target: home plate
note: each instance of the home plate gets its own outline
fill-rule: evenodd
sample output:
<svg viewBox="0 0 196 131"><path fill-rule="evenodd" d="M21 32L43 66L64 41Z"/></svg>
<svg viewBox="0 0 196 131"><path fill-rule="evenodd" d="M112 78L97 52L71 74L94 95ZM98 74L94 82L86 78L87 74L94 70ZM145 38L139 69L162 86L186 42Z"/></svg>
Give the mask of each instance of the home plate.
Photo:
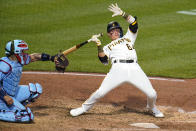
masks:
<svg viewBox="0 0 196 131"><path fill-rule="evenodd" d="M153 123L132 123L134 124L129 124L129 125L137 127L148 128L161 128L159 127Z"/></svg>

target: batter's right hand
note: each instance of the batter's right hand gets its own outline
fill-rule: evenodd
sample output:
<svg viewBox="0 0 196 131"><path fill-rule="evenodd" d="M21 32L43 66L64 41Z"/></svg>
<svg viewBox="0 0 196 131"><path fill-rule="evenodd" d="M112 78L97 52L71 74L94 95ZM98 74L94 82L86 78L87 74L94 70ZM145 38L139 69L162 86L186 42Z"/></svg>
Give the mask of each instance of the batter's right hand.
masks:
<svg viewBox="0 0 196 131"><path fill-rule="evenodd" d="M10 96L6 95L5 94L4 99L5 101L8 106L11 106L14 102L12 98Z"/></svg>

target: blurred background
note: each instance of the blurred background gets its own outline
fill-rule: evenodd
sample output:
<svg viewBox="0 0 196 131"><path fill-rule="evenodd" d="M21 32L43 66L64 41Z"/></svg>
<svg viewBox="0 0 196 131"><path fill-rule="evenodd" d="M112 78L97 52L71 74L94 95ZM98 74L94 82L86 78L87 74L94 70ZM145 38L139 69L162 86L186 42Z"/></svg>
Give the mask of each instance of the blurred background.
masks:
<svg viewBox="0 0 196 131"><path fill-rule="evenodd" d="M103 46L110 42L106 32L107 24L111 21L118 21L126 34L128 23L119 16L113 18L111 17L112 13L107 9L110 4L117 2L120 8L133 16L138 16L139 31L135 46L137 52L139 64L148 76L157 76L181 78L196 78L196 0L190 0L117 0L54 0L0 0L0 57L4 56L6 42L10 40L21 39L29 44L29 49L28 53L47 53L53 55L57 54L61 50L65 50L90 38L92 35L102 32L105 34L101 39ZM109 70L111 65L105 66L99 62L97 55L97 46L93 43L88 43L88 44L67 56L70 62L70 64L67 69L68 72L90 72L107 73ZM37 71L55 71L53 62L35 62L24 67L24 70Z"/></svg>

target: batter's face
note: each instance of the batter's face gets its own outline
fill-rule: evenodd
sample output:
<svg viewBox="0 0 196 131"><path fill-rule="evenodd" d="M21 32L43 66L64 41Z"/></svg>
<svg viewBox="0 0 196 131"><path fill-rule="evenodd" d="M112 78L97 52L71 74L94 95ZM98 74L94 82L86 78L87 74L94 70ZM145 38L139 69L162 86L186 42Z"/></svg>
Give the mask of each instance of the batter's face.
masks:
<svg viewBox="0 0 196 131"><path fill-rule="evenodd" d="M111 30L108 34L108 36L109 36L111 40L115 40L119 38L120 38L120 29L115 29Z"/></svg>

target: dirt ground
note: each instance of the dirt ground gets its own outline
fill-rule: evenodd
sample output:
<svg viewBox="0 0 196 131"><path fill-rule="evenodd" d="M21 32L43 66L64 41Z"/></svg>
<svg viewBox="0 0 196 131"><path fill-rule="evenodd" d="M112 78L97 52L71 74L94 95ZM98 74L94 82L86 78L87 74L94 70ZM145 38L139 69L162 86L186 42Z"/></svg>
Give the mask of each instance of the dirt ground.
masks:
<svg viewBox="0 0 196 131"><path fill-rule="evenodd" d="M196 79L185 79L184 81L176 79L159 80L151 79L150 80L158 95L157 102L158 108L165 114L165 118L154 118L145 110L146 102L146 96L136 88L126 83L113 90L98 102L90 111L83 115L76 117L72 117L69 113L70 109L78 107L98 88L105 76L73 75L75 74L22 74L21 84L35 83L38 82L43 86L43 93L39 99L34 103L28 105L33 112L35 117L34 122L27 124L0 122L0 131L12 130L17 131L25 130L32 131L44 130L51 131L49 130L66 131L126 131L145 130L150 131L154 130L163 131L176 131L183 130L196 131ZM131 126L134 123L153 123L160 127L159 129L149 129Z"/></svg>

